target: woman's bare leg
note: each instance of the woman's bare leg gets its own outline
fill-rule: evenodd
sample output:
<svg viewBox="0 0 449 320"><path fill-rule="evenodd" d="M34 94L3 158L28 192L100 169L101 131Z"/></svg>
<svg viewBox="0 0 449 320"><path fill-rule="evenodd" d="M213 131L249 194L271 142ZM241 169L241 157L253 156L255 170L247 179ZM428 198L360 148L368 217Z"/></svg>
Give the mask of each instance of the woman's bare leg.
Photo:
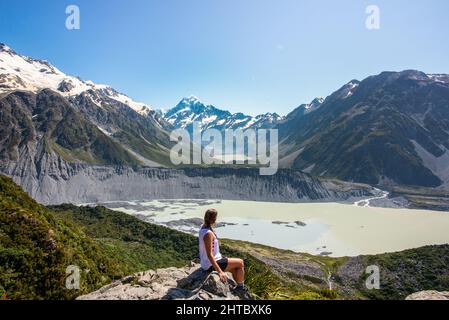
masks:
<svg viewBox="0 0 449 320"><path fill-rule="evenodd" d="M234 279L237 283L238 284L243 284L244 280L244 261L241 259L233 258L229 258L228 261L228 265L225 271L225 272L229 272L232 273Z"/></svg>

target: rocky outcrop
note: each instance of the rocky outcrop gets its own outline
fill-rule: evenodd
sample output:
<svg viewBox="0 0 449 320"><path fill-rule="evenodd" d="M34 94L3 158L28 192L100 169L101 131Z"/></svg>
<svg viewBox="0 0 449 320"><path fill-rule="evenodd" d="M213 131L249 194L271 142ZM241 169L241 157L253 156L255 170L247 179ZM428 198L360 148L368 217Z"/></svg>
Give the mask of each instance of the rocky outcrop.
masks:
<svg viewBox="0 0 449 320"><path fill-rule="evenodd" d="M69 164L60 160L41 163L43 167L38 171L27 169L27 162L10 163L7 167L0 167L0 172L9 176L35 199L39 202L46 204L77 203L92 203L96 202L165 199L216 199L284 202L304 202L317 201L321 202L342 201L353 201L378 195L379 191L369 186L365 185L323 180L314 178L307 174L292 170L280 170L274 176L260 176L257 169L200 168L180 169L171 169L144 167L106 166L94 166L79 164Z"/></svg>
<svg viewBox="0 0 449 320"><path fill-rule="evenodd" d="M171 268L152 270L135 274L114 282L90 294L78 297L77 300L240 300L239 296L233 294L232 287L236 286L232 279L227 284L223 283L216 272L210 273L203 271L198 264L193 263L189 266L184 268ZM229 279L233 278L230 274Z"/></svg>
<svg viewBox="0 0 449 320"><path fill-rule="evenodd" d="M431 290L432 291L426 291L418 292L408 296L405 300L449 300L449 293L448 291L444 292L440 292Z"/></svg>

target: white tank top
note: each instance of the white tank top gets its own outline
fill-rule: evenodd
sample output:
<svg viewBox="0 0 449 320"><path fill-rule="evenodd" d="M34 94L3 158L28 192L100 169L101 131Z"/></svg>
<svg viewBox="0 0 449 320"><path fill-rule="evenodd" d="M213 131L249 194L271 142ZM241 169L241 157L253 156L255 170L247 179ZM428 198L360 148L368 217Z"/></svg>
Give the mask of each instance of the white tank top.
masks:
<svg viewBox="0 0 449 320"><path fill-rule="evenodd" d="M199 232L199 250L201 266L204 270L208 270L212 265L207 255L206 249L205 246L204 238L209 232L213 234L214 238L212 245L213 245L213 254L216 261L222 259L222 256L219 249L219 244L218 240L216 236L209 228L203 227L202 227Z"/></svg>

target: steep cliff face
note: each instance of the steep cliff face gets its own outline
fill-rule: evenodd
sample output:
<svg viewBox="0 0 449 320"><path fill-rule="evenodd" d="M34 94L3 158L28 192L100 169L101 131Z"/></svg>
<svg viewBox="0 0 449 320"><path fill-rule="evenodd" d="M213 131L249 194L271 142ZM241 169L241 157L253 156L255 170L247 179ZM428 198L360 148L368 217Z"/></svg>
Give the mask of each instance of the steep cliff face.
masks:
<svg viewBox="0 0 449 320"><path fill-rule="evenodd" d="M311 201L349 201L378 194L378 190L366 185L320 180L298 171L286 170L280 170L275 176L260 176L257 169L220 169L216 168L202 169L184 169L180 170L144 167L108 166L93 166L82 164L68 164L63 161L49 157L47 165L43 166L43 170L28 170L27 163L11 163L7 166L0 167L0 171L9 176L26 190L34 199L46 204L75 203L86 203L125 200L178 199L215 199L294 202Z"/></svg>

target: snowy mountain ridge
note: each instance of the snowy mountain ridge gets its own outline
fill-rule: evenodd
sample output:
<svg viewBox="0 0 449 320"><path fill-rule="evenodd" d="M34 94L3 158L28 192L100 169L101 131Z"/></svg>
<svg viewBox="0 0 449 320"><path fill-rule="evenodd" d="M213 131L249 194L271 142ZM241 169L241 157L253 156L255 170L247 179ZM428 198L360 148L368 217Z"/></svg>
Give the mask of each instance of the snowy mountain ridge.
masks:
<svg viewBox="0 0 449 320"><path fill-rule="evenodd" d="M175 128L191 129L194 122L200 123L202 130L213 129L223 130L230 129L236 129L263 128L271 128L273 127L284 118L275 113L268 113L256 116L255 117L241 113L232 113L228 111L220 109L212 105L206 105L197 96L191 96L182 99L175 107L163 113L163 118Z"/></svg>
<svg viewBox="0 0 449 320"><path fill-rule="evenodd" d="M17 53L5 44L0 43L0 93L8 92L17 90L30 91L35 93L43 89L51 89L58 92L65 97L73 97L88 92L96 92L107 97L127 105L132 109L142 115L147 115L153 109L144 103L136 102L127 96L118 92L108 85L96 84L91 81L84 81L77 77L67 75L46 61L36 59L21 55Z"/></svg>

